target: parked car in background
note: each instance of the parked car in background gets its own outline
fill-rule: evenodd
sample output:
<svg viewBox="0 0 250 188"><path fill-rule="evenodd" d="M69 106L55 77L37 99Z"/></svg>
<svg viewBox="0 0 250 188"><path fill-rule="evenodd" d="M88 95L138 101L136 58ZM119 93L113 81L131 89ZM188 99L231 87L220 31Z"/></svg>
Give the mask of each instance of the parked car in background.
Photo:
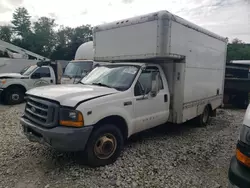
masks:
<svg viewBox="0 0 250 188"><path fill-rule="evenodd" d="M61 83L64 84L76 84L92 70L97 66L105 64L105 62L95 62L93 59L94 52L93 47L93 41L89 41L89 42L84 43L78 47L77 51L76 52L74 60L70 61L66 67L63 76L62 74Z"/></svg>

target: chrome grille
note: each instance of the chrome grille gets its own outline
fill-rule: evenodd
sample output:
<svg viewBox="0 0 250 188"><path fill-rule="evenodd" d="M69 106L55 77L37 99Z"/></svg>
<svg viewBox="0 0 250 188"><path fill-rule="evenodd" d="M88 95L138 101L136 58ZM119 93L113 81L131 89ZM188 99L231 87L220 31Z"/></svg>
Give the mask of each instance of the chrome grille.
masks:
<svg viewBox="0 0 250 188"><path fill-rule="evenodd" d="M47 127L51 127L55 126L57 121L58 115L58 105L52 102L36 98L28 96L27 99L25 110L25 116L30 120L42 126Z"/></svg>

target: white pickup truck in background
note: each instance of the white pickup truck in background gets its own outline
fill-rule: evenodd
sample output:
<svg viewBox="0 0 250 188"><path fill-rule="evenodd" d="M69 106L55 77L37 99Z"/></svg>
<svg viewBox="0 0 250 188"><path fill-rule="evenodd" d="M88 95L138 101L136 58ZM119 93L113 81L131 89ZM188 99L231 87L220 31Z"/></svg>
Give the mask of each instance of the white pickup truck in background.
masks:
<svg viewBox="0 0 250 188"><path fill-rule="evenodd" d="M62 64L59 62L42 62L40 61L33 65L28 66L24 68L19 72L21 73L4 73L0 74L0 97L2 101L6 104L18 104L24 101L25 93L27 91L35 87L54 84L59 84L62 74L62 69L64 64Z"/></svg>
<svg viewBox="0 0 250 188"><path fill-rule="evenodd" d="M134 134L168 122L181 123L196 118L201 125L205 125L209 118L222 103L226 56L227 40L217 35L166 11L158 12L105 24L95 27L93 31L95 53L93 58L97 61L112 61L113 63L98 67L92 71L77 84L73 85L48 86L31 89L27 93L27 103L21 122L25 134L29 140L49 145L57 150L68 151L85 151L87 161L90 166L99 166L113 163L119 155L127 138Z"/></svg>

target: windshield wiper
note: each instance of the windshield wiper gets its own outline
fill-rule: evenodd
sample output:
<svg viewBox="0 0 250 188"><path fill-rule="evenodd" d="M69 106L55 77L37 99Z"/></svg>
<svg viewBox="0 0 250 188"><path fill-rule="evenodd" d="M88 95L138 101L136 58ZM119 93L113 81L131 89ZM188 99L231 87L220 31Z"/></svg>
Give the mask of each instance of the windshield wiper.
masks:
<svg viewBox="0 0 250 188"><path fill-rule="evenodd" d="M72 77L68 75L62 75L62 77L67 77L71 79L72 79Z"/></svg>
<svg viewBox="0 0 250 188"><path fill-rule="evenodd" d="M92 83L92 85L102 86L105 87L112 88L112 87L102 83Z"/></svg>

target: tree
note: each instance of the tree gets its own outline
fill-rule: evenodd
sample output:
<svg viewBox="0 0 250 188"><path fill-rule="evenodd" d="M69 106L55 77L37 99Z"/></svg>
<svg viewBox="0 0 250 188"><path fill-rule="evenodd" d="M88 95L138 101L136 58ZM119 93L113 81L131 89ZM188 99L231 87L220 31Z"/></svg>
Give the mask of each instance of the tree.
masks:
<svg viewBox="0 0 250 188"><path fill-rule="evenodd" d="M73 36L74 29L69 27L64 27L62 25L56 34L55 50L53 52L51 56L52 59L71 59L69 54L69 50L68 49L71 42L72 34Z"/></svg>
<svg viewBox="0 0 250 188"><path fill-rule="evenodd" d="M241 40L237 38L236 38L232 40L232 44L243 44L242 40Z"/></svg>
<svg viewBox="0 0 250 188"><path fill-rule="evenodd" d="M12 34L13 34L11 26L0 26L0 39L6 42L11 42Z"/></svg>
<svg viewBox="0 0 250 188"><path fill-rule="evenodd" d="M92 27L89 25L83 25L75 28L73 28L65 27L67 28L61 27L59 30L56 34L57 37L56 38L57 40L55 49L51 57L53 59L61 59L70 60L74 59L75 53L78 47L82 44L88 41L92 40Z"/></svg>
<svg viewBox="0 0 250 188"><path fill-rule="evenodd" d="M67 59L73 59L75 55L75 53L78 47L82 44L91 40L92 40L92 27L89 25L81 25L83 26L76 27L73 32L71 37L70 38L71 43L70 41L68 48L68 54L69 52Z"/></svg>
<svg viewBox="0 0 250 188"><path fill-rule="evenodd" d="M13 18L11 22L14 26L13 27L14 32L23 39L25 40L26 37L30 34L31 30L31 24L30 17L28 11L23 7L19 7L21 8L17 8L13 14Z"/></svg>
<svg viewBox="0 0 250 188"><path fill-rule="evenodd" d="M52 19L46 17L42 17L37 20L39 21L34 22L34 28L33 26L34 34L29 37L31 37L30 40L34 42L33 43L32 45L35 49L34 50L35 52L45 56L48 57L50 56L55 47L56 37L55 34L54 27L56 26L55 21L56 20Z"/></svg>
<svg viewBox="0 0 250 188"><path fill-rule="evenodd" d="M230 62L232 60L250 60L250 44L246 44L244 43L240 40L236 38L232 40L232 43L229 43L227 49L227 62Z"/></svg>
<svg viewBox="0 0 250 188"><path fill-rule="evenodd" d="M72 36L74 31L75 30L69 27L61 27L56 34L56 38L57 42L56 44L57 46L66 47L71 41Z"/></svg>

